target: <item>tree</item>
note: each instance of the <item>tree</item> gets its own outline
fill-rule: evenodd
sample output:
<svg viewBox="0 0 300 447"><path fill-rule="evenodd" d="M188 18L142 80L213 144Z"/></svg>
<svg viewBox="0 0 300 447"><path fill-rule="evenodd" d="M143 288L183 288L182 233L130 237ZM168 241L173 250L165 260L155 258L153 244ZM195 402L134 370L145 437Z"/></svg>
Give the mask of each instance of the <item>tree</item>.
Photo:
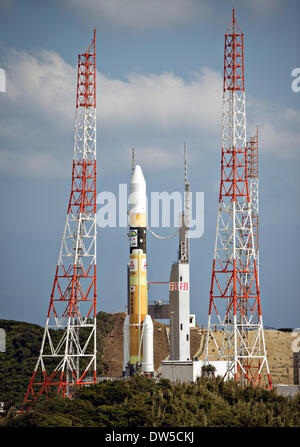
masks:
<svg viewBox="0 0 300 447"><path fill-rule="evenodd" d="M215 373L216 369L213 365L209 364L202 366L202 376L204 377L213 378L215 377Z"/></svg>

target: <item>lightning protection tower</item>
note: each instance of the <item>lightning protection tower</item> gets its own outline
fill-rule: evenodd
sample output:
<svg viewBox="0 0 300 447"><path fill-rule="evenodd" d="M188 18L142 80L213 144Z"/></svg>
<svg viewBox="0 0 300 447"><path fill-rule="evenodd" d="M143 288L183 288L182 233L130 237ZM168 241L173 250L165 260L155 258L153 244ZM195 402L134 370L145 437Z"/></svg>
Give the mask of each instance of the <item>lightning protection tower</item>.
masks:
<svg viewBox="0 0 300 447"><path fill-rule="evenodd" d="M247 160L248 172L249 194L250 205L252 212L252 222L253 230L254 242L256 253L256 261L258 273L259 273L259 186L258 163L258 128L257 126L256 134L247 141Z"/></svg>
<svg viewBox="0 0 300 447"><path fill-rule="evenodd" d="M78 66L75 133L71 191L64 230L51 294L49 308L40 353L23 404L37 399L42 395L47 396L54 394L64 397L71 397L75 386L87 385L96 382L96 78L95 55L95 30L93 39L87 51L78 56Z"/></svg>
<svg viewBox="0 0 300 447"><path fill-rule="evenodd" d="M265 344L258 277L258 273L249 190L247 156L244 69L244 49L243 34L235 19L235 13L233 9L233 19L225 35L223 99L223 119L221 169L221 176L214 256L211 281L208 324L205 352L205 362L222 361L225 365L225 377L241 382L249 382L255 385L264 384L271 388L272 384L268 366Z"/></svg>

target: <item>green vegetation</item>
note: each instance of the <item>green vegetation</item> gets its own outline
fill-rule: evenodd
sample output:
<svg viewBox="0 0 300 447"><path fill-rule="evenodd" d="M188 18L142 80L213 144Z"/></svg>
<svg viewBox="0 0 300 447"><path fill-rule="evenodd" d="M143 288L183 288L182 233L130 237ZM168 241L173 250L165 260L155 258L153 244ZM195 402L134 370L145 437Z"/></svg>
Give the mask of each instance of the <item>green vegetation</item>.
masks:
<svg viewBox="0 0 300 447"><path fill-rule="evenodd" d="M167 380L156 381L140 376L136 376L128 380L108 381L77 390L75 397L71 400L59 398L36 403L34 407L26 412L16 416L12 410L0 421L0 425L14 427L58 427L62 426L83 427L99 426L110 427L153 427L240 426L300 426L300 394L291 400L282 396L277 396L275 392L249 386L240 386L233 382L223 382L219 378L211 379L204 377L194 384L174 384Z"/></svg>
<svg viewBox="0 0 300 447"><path fill-rule="evenodd" d="M44 329L37 325L24 322L5 320L0 320L0 328L5 329L6 339L6 352L0 354L0 401L5 402L5 409L8 410L12 405L19 406L22 404L29 382L39 355L42 339ZM97 316L97 344L98 348L97 357L97 367L99 375L104 374L106 366L101 358L106 337L110 333L114 325L113 315L101 312ZM60 337L59 331L51 331L53 339Z"/></svg>
<svg viewBox="0 0 300 447"><path fill-rule="evenodd" d="M4 401L6 410L12 405L20 403L24 398L27 386L39 354L43 331L40 326L23 322L3 320L0 320L0 327L4 329L6 334L6 352L0 354L0 400Z"/></svg>
<svg viewBox="0 0 300 447"><path fill-rule="evenodd" d="M207 365L203 365L202 368L201 372L202 376L209 377L209 378L213 378L215 374L216 369L213 365L209 364Z"/></svg>
<svg viewBox="0 0 300 447"><path fill-rule="evenodd" d="M6 353L0 353L0 401L5 401L6 415L0 417L0 426L11 426L38 427L42 426L59 427L75 426L134 427L146 426L150 427L235 426L300 426L300 394L292 399L277 395L276 392L248 386L240 386L232 382L223 382L218 378L213 378L213 368L204 369L204 375L196 384L174 384L167 380L154 381L141 376L135 376L129 380L109 381L76 390L73 400L57 398L37 402L31 409L21 414L17 414L17 410L21 407L41 346L43 330L40 326L23 322L0 320L0 327L6 331ZM106 366L101 357L106 338L114 328L115 316L100 311L97 318L98 374L103 375L106 371ZM55 331L53 337L59 337L59 331Z"/></svg>

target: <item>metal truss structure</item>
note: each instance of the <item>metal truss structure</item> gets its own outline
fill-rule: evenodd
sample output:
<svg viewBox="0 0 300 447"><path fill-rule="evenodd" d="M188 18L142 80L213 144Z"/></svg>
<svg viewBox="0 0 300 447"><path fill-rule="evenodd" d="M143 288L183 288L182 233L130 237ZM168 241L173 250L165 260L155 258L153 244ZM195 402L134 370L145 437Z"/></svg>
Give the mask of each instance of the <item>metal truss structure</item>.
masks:
<svg viewBox="0 0 300 447"><path fill-rule="evenodd" d="M40 395L48 396L54 394L64 397L71 397L75 387L96 382L96 79L95 30L94 37L87 51L78 56L78 66L74 152L72 172L72 184L66 219L47 317L40 353L24 399L24 404L38 399Z"/></svg>
<svg viewBox="0 0 300 447"><path fill-rule="evenodd" d="M250 205L252 212L252 222L253 230L254 242L256 253L256 259L257 269L259 273L259 187L258 164L258 128L257 126L256 134L247 141L248 174L249 194Z"/></svg>
<svg viewBox="0 0 300 447"><path fill-rule="evenodd" d="M187 147L185 142L184 145L184 167L185 179L184 202L184 213L180 217L180 231L179 229L180 237L178 261L184 263L190 263L190 243L189 239L190 219L190 198L191 194L190 189L190 184L188 180L187 171L188 170L187 163Z"/></svg>
<svg viewBox="0 0 300 447"><path fill-rule="evenodd" d="M222 141L221 176L214 256L211 283L208 324L205 353L205 361L222 360L227 362L226 376L240 382L249 382L255 385L266 385L271 388L272 384L267 361L260 297L256 247L253 228L253 220L255 201L254 196L257 192L252 184L249 190L248 173L248 147L246 141L246 122L244 76L244 49L243 34L235 19L235 13L233 9L233 19L225 35ZM262 380L265 373L266 381Z"/></svg>

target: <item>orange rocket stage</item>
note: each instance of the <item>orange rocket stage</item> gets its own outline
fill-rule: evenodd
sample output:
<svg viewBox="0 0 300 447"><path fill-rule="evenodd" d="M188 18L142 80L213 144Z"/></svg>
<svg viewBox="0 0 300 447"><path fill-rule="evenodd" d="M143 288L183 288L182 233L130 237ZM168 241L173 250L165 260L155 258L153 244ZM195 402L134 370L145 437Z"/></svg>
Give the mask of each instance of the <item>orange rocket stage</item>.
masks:
<svg viewBox="0 0 300 447"><path fill-rule="evenodd" d="M147 374L152 374L154 370L153 363L153 325L152 320L148 313L147 278L146 235L146 183L140 166L138 164L134 169L130 185L129 208L129 226L130 254L128 268L128 314L124 323L124 352L123 375L131 375L135 373L139 367Z"/></svg>

